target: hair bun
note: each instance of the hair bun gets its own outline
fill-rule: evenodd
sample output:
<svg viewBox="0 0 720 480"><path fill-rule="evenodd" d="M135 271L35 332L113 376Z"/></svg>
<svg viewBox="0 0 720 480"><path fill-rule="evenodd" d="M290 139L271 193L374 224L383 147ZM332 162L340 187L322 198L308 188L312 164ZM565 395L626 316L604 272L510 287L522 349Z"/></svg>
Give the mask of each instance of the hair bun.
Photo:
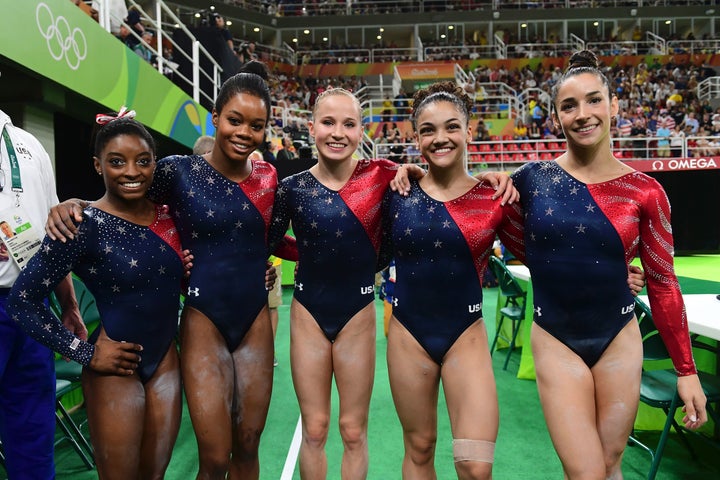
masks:
<svg viewBox="0 0 720 480"><path fill-rule="evenodd" d="M598 68L598 60L596 56L592 51L588 50L583 50L573 54L569 60L568 66L568 70L575 68Z"/></svg>
<svg viewBox="0 0 720 480"><path fill-rule="evenodd" d="M252 60L247 62L239 69L239 73L250 73L255 74L261 77L262 79L267 81L269 77L268 70L264 63L254 60Z"/></svg>

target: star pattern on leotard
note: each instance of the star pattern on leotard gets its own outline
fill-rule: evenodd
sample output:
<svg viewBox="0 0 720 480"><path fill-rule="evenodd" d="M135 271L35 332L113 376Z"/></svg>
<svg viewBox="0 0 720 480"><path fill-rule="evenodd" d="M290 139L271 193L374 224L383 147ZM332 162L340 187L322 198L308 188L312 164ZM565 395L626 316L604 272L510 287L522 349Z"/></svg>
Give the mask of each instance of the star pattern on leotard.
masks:
<svg viewBox="0 0 720 480"><path fill-rule="evenodd" d="M103 327L110 337L120 340L138 341L138 337L126 338L125 330L136 332L140 336L155 335L162 345L163 355L176 331L178 301L183 270L178 243L169 248L164 239L175 237L175 227L160 207L156 208L156 218L150 226L136 224L93 207L88 207L84 212L84 220L79 224L77 236L64 244L46 238L43 245L54 248L42 248L31 261L26 275L17 280L20 291L19 298L23 301L18 310L18 320L28 321L30 332L36 332L39 341L87 366L92 354L92 347L85 343L78 349L79 340L70 332L47 310L42 299L71 271L82 280L95 298L98 310L102 316ZM162 282L158 280L158 267L165 274L171 271L175 279L165 278ZM159 319L154 313L158 307L171 314ZM145 337L146 353L153 350ZM164 330L157 328L165 321ZM152 318L154 322L147 322L145 318ZM163 330L165 337L157 337ZM152 305L143 305L147 301L151 301Z"/></svg>

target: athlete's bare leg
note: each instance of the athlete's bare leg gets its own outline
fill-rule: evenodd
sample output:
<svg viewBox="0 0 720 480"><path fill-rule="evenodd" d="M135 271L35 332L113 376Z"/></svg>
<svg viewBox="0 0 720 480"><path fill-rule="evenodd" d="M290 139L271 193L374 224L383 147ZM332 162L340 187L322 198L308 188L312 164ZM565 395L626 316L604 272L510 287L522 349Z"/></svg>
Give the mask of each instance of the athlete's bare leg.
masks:
<svg viewBox="0 0 720 480"><path fill-rule="evenodd" d="M638 405L640 376L642 361L642 346L637 321L631 321L616 337L591 371L582 359L565 345L536 324L532 325L532 345L537 377L538 391L548 427L555 448L563 464L566 476L571 479L621 478L619 467L625 443L632 427Z"/></svg>
<svg viewBox="0 0 720 480"><path fill-rule="evenodd" d="M232 423L233 427L233 442L231 466L228 478L234 480L259 479L259 460L258 455L260 439L265 426L272 392L274 346L268 308L264 308L232 355L235 372L235 393Z"/></svg>
<svg viewBox="0 0 720 480"><path fill-rule="evenodd" d="M137 373L129 376L102 375L88 368L83 369L82 380L84 397L86 402L91 439L95 453L98 474L101 479L121 479L125 478L158 479L164 476L179 429L181 405L179 368L174 341L152 378L143 385Z"/></svg>
<svg viewBox="0 0 720 480"><path fill-rule="evenodd" d="M205 315L187 306L183 312L180 331L181 357L181 367L188 406L198 445L200 464L197 479L224 479L229 471L229 478L257 478L259 470L257 452L259 441L266 419L272 384L272 334L266 307L260 314L235 352L229 352L226 342L215 326Z"/></svg>
<svg viewBox="0 0 720 480"><path fill-rule="evenodd" d="M484 450L493 449L498 435L499 414L496 387L486 329L482 320L478 320L467 329L457 340L445 356L441 370L441 377L449 414L453 439L470 440L479 440L487 442L483 448L471 449L471 456L476 458L485 457ZM459 479L490 479L492 475L492 461L469 460L456 462L455 466Z"/></svg>
<svg viewBox="0 0 720 480"><path fill-rule="evenodd" d="M387 357L390 385L395 405L403 430L404 446L405 450L402 468L403 479L423 480L436 478L434 461L437 432L437 409L440 374L440 366L434 362L417 341L396 318L392 317L389 324Z"/></svg>
<svg viewBox="0 0 720 480"><path fill-rule="evenodd" d="M330 403L332 380L332 345L314 319L303 305L294 299L291 304L290 347L291 368L294 387L300 408L302 423L302 439L299 455L300 476L304 479L324 479L327 475L327 460L324 448L327 440L330 417Z"/></svg>
<svg viewBox="0 0 720 480"><path fill-rule="evenodd" d="M374 303L370 303L353 317L342 329L332 347L333 366L339 398L339 426L344 448L341 470L341 476L344 480L363 479L367 477L369 460L367 436L369 407L375 371L376 345L376 316Z"/></svg>
<svg viewBox="0 0 720 480"><path fill-rule="evenodd" d="M158 480L163 479L171 458L173 448L179 432L182 406L181 391L180 368L177 347L173 341L155 373L145 384L145 423L141 448L140 479L147 480L151 479Z"/></svg>

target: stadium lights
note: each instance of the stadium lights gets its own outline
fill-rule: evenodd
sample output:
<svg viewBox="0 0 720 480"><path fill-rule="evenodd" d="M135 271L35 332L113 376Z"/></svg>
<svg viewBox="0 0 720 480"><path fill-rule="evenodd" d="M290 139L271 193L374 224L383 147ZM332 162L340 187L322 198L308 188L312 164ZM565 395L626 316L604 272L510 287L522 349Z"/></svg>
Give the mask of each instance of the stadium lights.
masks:
<svg viewBox="0 0 720 480"><path fill-rule="evenodd" d="M215 10L215 6L210 5L212 6L209 7L211 11L214 11Z"/></svg>
<svg viewBox="0 0 720 480"><path fill-rule="evenodd" d="M672 20L666 20L665 23L666 25L670 25L672 22Z"/></svg>
<svg viewBox="0 0 720 480"><path fill-rule="evenodd" d="M254 27L253 31L257 33L258 32L260 31L260 28L258 27Z"/></svg>
<svg viewBox="0 0 720 480"><path fill-rule="evenodd" d="M231 20L227 20L226 23L227 26L232 26L232 24L233 24Z"/></svg>
<svg viewBox="0 0 720 480"><path fill-rule="evenodd" d="M310 30L308 29L306 29L302 32L306 35L309 35L310 34Z"/></svg>
<svg viewBox="0 0 720 480"><path fill-rule="evenodd" d="M453 25L449 25L448 28L448 30L453 30L454 28L454 26Z"/></svg>

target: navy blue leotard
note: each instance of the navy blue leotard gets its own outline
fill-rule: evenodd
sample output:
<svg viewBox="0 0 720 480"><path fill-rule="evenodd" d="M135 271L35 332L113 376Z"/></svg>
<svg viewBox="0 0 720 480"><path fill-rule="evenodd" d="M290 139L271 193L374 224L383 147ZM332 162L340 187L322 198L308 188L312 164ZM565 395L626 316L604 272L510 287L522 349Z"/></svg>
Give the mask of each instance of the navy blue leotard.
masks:
<svg viewBox="0 0 720 480"><path fill-rule="evenodd" d="M634 300L627 286L628 264L639 253L647 278L647 284L654 320L667 346L679 374L686 375L695 372L684 307L678 282L673 269L673 253L669 203L663 189L654 179L640 172L633 172L600 184L585 184L572 177L555 162L528 163L513 174L514 182L520 192L525 214L525 237L527 264L532 274L536 323L574 351L591 367L598 361L609 344L634 315Z"/></svg>
<svg viewBox="0 0 720 480"><path fill-rule="evenodd" d="M138 343L143 346L138 374L143 382L151 378L168 349L177 331L179 302L183 268L179 239L172 219L164 207L157 207L156 220L148 227L135 224L90 206L84 212L84 219L80 224L75 238L64 243L45 238L40 249L21 273L10 294L8 308L14 318L29 335L55 351L84 365L89 365L94 351L93 344L100 331L99 327L87 343L79 341L51 312L43 300L71 270L77 275L95 297L103 329L112 340Z"/></svg>
<svg viewBox="0 0 720 480"><path fill-rule="evenodd" d="M191 250L194 260L185 305L199 310L212 321L223 336L230 351L235 350L267 302L264 278L268 256L267 231L270 220L277 179L274 167L263 161L253 161L251 175L240 183L232 181L216 170L200 155L166 157L159 161L149 196L154 200L168 205L176 223L183 247Z"/></svg>
<svg viewBox="0 0 720 480"><path fill-rule="evenodd" d="M285 233L290 222L297 240L299 262L295 285L294 296L313 316L329 340L333 341L346 323L359 311L374 300L374 281L381 238L381 205L383 196L397 170L397 165L387 160L360 160L348 182L338 191L331 190L323 185L308 171L285 178L281 183L276 196L271 233L272 244Z"/></svg>
<svg viewBox="0 0 720 480"><path fill-rule="evenodd" d="M481 182L459 198L446 202L437 201L426 194L415 180L411 180L410 196L404 197L388 191L383 212L386 243L383 247L389 249L396 264L396 278L394 296L393 315L415 338L435 362L442 364L444 357L458 338L469 326L482 317L482 278L497 233L505 245L512 245L513 250L522 252L522 219L518 206L500 206L500 200L492 200L493 188Z"/></svg>

